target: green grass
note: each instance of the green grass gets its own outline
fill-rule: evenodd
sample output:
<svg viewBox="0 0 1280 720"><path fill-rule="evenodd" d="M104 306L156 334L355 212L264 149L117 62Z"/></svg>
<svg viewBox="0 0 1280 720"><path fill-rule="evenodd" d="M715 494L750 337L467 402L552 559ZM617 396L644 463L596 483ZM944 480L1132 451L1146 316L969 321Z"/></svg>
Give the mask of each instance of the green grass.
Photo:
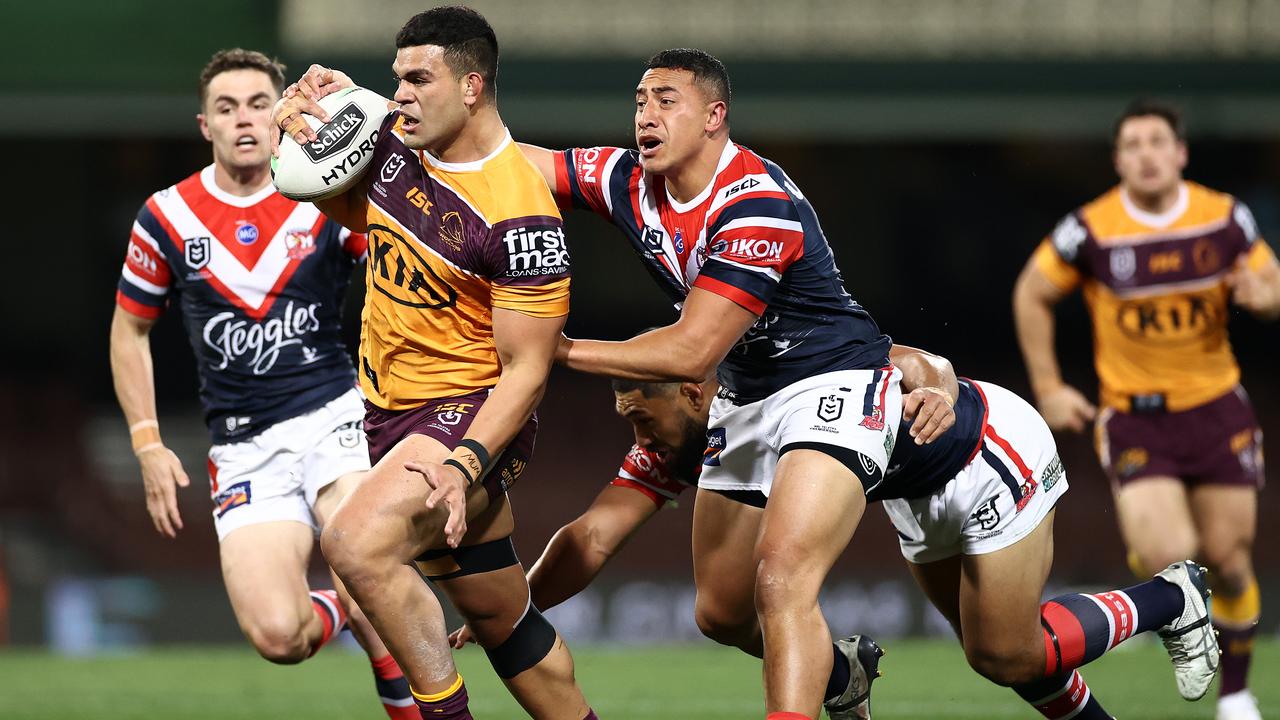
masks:
<svg viewBox="0 0 1280 720"><path fill-rule="evenodd" d="M361 655L330 650L298 667L274 667L242 648L180 648L86 659L69 659L38 652L0 651L0 719L17 720L81 717L99 720L221 720L295 718L306 720L385 718L374 701L369 670ZM580 648L575 651L580 683L603 720L711 720L763 717L758 662L727 649L704 645L647 648ZM948 720L1038 717L1009 691L991 685L969 670L957 645L940 641L893 641L882 666L887 675L876 683L873 709L878 720ZM1167 659L1159 645L1143 644L1113 653L1086 669L1086 679L1110 712L1121 719L1213 718L1212 698L1189 704L1177 697ZM469 685L472 712L481 720L524 717L491 672L482 653L473 647L458 654L458 663ZM1265 715L1280 716L1280 642L1259 642L1252 678Z"/></svg>

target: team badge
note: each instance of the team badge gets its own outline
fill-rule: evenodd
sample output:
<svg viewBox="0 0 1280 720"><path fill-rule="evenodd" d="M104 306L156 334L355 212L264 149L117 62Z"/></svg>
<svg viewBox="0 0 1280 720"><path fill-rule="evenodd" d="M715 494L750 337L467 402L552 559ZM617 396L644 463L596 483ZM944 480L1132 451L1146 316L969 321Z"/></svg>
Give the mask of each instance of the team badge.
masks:
<svg viewBox="0 0 1280 720"><path fill-rule="evenodd" d="M832 422L838 419L842 416L844 404L844 399L834 394L821 398L817 410L817 415L819 419L825 422Z"/></svg>
<svg viewBox="0 0 1280 720"><path fill-rule="evenodd" d="M677 253L682 254L685 252L685 247L682 230L681 228L676 228L674 235L674 243Z"/></svg>
<svg viewBox="0 0 1280 720"><path fill-rule="evenodd" d="M460 215L457 211L449 211L441 218L439 224L439 238L456 252L461 250L464 240L464 233L462 221Z"/></svg>
<svg viewBox="0 0 1280 720"><path fill-rule="evenodd" d="M208 264L210 257L210 238L206 236L190 238L184 240L184 258L188 266L194 270L199 270L203 268Z"/></svg>
<svg viewBox="0 0 1280 720"><path fill-rule="evenodd" d="M357 447L359 445L361 433L363 432L363 421L358 420L343 424L336 428L334 432L338 434L338 441L341 446L348 449Z"/></svg>
<svg viewBox="0 0 1280 720"><path fill-rule="evenodd" d="M300 260L312 254L315 250L315 241L313 235L306 229L289 230L285 237L285 243L288 257L293 260Z"/></svg>
<svg viewBox="0 0 1280 720"><path fill-rule="evenodd" d="M997 497L992 497L979 508L978 510L971 514L971 520L978 523L982 531L989 531L995 528L1000 521L1001 517L996 505Z"/></svg>
<svg viewBox="0 0 1280 720"><path fill-rule="evenodd" d="M243 245L251 245L259 239L259 230L257 226L251 223L244 221L240 221L237 226L235 235L238 242Z"/></svg>

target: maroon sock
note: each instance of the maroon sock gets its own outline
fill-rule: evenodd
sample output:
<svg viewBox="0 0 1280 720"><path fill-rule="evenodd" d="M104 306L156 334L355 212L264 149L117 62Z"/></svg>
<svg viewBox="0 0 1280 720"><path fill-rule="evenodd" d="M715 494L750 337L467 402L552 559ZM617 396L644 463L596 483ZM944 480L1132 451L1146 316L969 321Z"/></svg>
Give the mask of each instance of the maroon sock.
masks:
<svg viewBox="0 0 1280 720"><path fill-rule="evenodd" d="M465 684L459 684L456 690L445 697L437 700L425 700L415 692L414 698L421 716L424 720L474 720L468 708L468 695Z"/></svg>
<svg viewBox="0 0 1280 720"><path fill-rule="evenodd" d="M1219 632L1219 643L1221 650L1221 680L1219 695L1226 695L1241 691L1247 687L1247 676L1252 656L1253 641L1257 628L1256 623L1246 628L1228 626L1224 623L1215 625Z"/></svg>

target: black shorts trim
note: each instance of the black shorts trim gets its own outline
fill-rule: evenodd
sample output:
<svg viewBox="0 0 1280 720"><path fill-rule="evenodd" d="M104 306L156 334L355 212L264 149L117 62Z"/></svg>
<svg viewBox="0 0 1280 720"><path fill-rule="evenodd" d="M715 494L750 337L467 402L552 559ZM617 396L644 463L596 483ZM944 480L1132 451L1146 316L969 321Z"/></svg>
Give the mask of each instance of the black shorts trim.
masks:
<svg viewBox="0 0 1280 720"><path fill-rule="evenodd" d="M739 490L704 488L713 493L719 494L733 501L750 506L763 509L766 505L768 497L761 491L757 490Z"/></svg>
<svg viewBox="0 0 1280 720"><path fill-rule="evenodd" d="M817 451L834 458L855 474L862 482L864 489L864 493L869 493L879 485L883 479L883 469L877 466L871 458L855 450L845 447L827 443L815 442L795 442L783 446L778 453L780 457L790 451L804 449Z"/></svg>

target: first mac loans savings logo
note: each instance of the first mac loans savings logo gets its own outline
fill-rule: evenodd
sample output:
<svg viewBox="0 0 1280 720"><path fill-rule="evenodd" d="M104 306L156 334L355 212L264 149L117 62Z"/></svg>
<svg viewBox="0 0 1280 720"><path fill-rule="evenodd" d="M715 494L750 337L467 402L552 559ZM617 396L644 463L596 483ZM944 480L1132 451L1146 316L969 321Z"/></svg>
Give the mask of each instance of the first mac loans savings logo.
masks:
<svg viewBox="0 0 1280 720"><path fill-rule="evenodd" d="M562 228L553 226L536 226L511 228L501 238L507 252L509 260L508 277L555 275L567 273L569 269L569 253Z"/></svg>

